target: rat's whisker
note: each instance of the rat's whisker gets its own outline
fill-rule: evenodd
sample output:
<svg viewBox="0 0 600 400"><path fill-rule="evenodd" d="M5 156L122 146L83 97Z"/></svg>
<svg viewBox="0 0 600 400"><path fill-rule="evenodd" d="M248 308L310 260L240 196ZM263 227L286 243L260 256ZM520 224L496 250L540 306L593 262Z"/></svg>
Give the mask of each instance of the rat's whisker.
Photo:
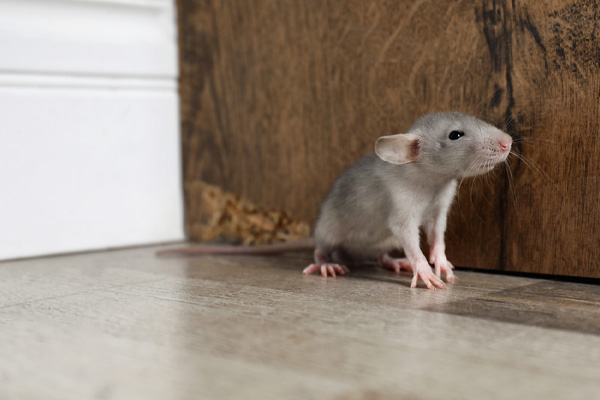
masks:
<svg viewBox="0 0 600 400"><path fill-rule="evenodd" d="M511 151L511 155L512 154L518 159L523 162L526 166L535 171L541 175L550 182L552 182L552 180L550 176L539 166L534 162L531 160L526 159L524 156L517 153L513 151Z"/></svg>

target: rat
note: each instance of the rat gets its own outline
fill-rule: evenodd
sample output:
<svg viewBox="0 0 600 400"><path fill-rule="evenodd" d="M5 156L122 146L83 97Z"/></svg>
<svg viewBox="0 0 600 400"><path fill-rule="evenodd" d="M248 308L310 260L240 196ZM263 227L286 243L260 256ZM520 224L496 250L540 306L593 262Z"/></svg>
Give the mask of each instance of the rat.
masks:
<svg viewBox="0 0 600 400"><path fill-rule="evenodd" d="M345 261L349 259L377 259L382 266L398 273L405 269L413 274L410 288L415 288L420 279L430 289L445 288L442 272L448 282L454 281L453 265L446 259L444 238L448 213L457 190L458 180L487 173L507 159L512 145L512 136L473 116L459 112L441 112L423 115L406 132L377 138L374 152L362 158L345 170L334 183L322 202L319 215L315 225L313 238L286 243L262 246L200 246L162 251L191 254L270 254L314 249L314 262L303 270L304 275L319 271L323 277L343 275L349 271ZM420 248L420 229L424 229L430 248L428 260ZM396 258L391 255L395 251L403 251L404 257ZM434 265L433 271L429 263Z"/></svg>

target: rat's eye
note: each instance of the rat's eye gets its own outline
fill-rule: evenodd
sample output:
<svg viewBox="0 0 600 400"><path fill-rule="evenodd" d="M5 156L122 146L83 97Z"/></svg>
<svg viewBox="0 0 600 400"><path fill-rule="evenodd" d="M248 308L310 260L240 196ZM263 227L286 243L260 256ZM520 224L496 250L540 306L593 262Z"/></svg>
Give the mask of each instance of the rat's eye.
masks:
<svg viewBox="0 0 600 400"><path fill-rule="evenodd" d="M456 140L464 136L464 132L454 130L456 131L452 131L449 135L449 139L452 140Z"/></svg>

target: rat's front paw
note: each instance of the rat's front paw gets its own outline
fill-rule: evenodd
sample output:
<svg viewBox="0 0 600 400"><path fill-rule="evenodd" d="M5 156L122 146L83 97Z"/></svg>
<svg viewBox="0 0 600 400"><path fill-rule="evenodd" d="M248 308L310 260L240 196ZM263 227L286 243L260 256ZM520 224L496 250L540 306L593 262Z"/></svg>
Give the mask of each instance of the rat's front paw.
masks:
<svg viewBox="0 0 600 400"><path fill-rule="evenodd" d="M324 263L322 264L312 264L303 270L304 274L308 275L316 271L320 271L322 276L325 277L331 276L336 278L336 273L343 275L350 271L347 267L343 265L331 263Z"/></svg>
<svg viewBox="0 0 600 400"><path fill-rule="evenodd" d="M411 288L416 288L419 278L424 282L428 289L435 289L436 287L440 289L445 289L446 287L445 283L439 277L434 274L430 266L424 260L422 264L418 264L414 271L414 275L411 284Z"/></svg>
<svg viewBox="0 0 600 400"><path fill-rule="evenodd" d="M441 252L440 253L432 251L430 258L430 263L435 265L435 275L441 278L441 273L444 272L446 279L446 281L451 282L455 281L457 278L453 272L454 267L447 259L445 253Z"/></svg>

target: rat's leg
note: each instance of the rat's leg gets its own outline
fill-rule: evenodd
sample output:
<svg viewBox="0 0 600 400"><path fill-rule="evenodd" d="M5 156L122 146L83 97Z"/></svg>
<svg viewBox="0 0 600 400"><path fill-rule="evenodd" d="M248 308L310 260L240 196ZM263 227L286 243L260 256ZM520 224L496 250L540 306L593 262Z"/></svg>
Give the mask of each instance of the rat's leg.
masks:
<svg viewBox="0 0 600 400"><path fill-rule="evenodd" d="M447 260L445 252L444 234L446 226L446 219L448 208L435 213L433 218L425 222L424 226L430 248L429 262L435 266L435 272L436 276L441 277L441 273L444 273L448 282L454 281L457 279L452 270L454 269L453 265Z"/></svg>
<svg viewBox="0 0 600 400"><path fill-rule="evenodd" d="M441 277L442 272L444 273L448 282L456 280L453 271L453 265L447 259L445 253L445 246L444 237L447 220L447 215L453 198L456 191L456 181L451 181L439 194L439 200L430 210L427 214L431 216L423 223L430 248L429 262L434 264L436 276Z"/></svg>
<svg viewBox="0 0 600 400"><path fill-rule="evenodd" d="M413 272L413 269L409 261L406 257L402 258L392 258L389 254L385 253L379 257L379 261L384 268L389 269L397 273L398 273L402 270Z"/></svg>
<svg viewBox="0 0 600 400"><path fill-rule="evenodd" d="M408 226L397 224L391 224L390 229L403 249L413 270L413 278L411 284L411 288L416 288L419 277L424 282L428 289L440 288L442 289L446 287L445 283L437 276L433 272L419 246L419 229L417 225L412 226Z"/></svg>
<svg viewBox="0 0 600 400"><path fill-rule="evenodd" d="M320 271L322 276L326 277L330 275L335 278L336 272L342 275L350 271L345 265L330 262L330 259L327 254L323 251L317 248L314 253L315 263L311 264L303 270L303 273L307 275L312 273L316 271Z"/></svg>

